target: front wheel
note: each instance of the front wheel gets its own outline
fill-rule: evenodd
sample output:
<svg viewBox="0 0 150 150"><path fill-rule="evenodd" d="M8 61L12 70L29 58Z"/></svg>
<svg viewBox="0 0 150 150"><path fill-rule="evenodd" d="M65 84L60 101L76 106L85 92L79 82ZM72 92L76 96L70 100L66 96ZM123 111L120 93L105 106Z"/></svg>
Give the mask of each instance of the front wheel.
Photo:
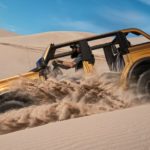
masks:
<svg viewBox="0 0 150 150"><path fill-rule="evenodd" d="M150 70L147 71L141 74L138 80L137 87L137 91L139 95L148 97L149 99L150 95Z"/></svg>
<svg viewBox="0 0 150 150"><path fill-rule="evenodd" d="M12 100L8 101L7 101L1 104L0 107L0 113L4 113L5 112L13 109L17 109L25 107L25 103L20 101Z"/></svg>

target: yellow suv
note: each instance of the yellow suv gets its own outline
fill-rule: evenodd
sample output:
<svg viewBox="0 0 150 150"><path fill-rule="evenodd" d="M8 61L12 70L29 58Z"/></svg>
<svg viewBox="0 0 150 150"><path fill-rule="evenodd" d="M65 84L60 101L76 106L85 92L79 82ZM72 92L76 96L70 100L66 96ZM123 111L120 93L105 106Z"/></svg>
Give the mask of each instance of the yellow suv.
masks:
<svg viewBox="0 0 150 150"><path fill-rule="evenodd" d="M130 88L133 83L135 85L139 94L143 94L149 96L150 92L150 35L146 33L139 29L134 28L130 28L103 34L90 37L69 42L58 44L51 44L46 50L43 56L38 60L36 64L36 68L33 69L27 73L23 74L22 76L31 79L37 79L41 78L46 80L48 78L48 74L54 69L49 69L49 62L57 58L63 58L61 57L71 56L73 52L72 49L72 45L78 45L81 53L82 57L83 68L86 73L92 72L93 65L93 56L92 51L95 50L99 50L99 51L103 50L110 72L116 72L120 73L120 83L125 89ZM28 97L20 97L16 96L15 92L11 94L10 87L11 83L16 80L21 76L15 76L7 79L0 80L0 112L4 112L7 110L14 108L19 108L28 106L32 103L28 99ZM96 44L90 44L93 40ZM66 51L61 50L66 48Z"/></svg>

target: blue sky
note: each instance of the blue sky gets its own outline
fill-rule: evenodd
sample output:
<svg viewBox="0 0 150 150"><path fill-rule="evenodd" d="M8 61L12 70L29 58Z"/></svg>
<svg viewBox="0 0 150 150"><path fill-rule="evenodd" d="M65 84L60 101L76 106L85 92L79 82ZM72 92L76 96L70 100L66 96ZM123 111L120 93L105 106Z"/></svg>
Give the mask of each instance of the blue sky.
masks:
<svg viewBox="0 0 150 150"><path fill-rule="evenodd" d="M54 31L80 31L98 33L102 33L120 29L125 28L133 27L137 27L142 29L150 34L150 0L0 0L0 28L2 28L22 34L31 34L43 32Z"/></svg>

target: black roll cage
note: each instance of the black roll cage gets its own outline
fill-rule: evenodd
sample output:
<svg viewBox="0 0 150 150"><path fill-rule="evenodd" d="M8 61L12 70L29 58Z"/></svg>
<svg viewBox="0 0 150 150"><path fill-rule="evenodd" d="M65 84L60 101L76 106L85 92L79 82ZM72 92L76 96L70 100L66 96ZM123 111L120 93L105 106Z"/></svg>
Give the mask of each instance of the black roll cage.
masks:
<svg viewBox="0 0 150 150"><path fill-rule="evenodd" d="M145 37L150 39L150 35L149 35L141 30L139 29L133 28L129 28L131 29L126 29L112 32L104 34L102 34L86 38L82 39L76 40L69 42L58 44L50 44L49 48L46 51L43 57L40 58L37 62L37 67L31 71L38 71L45 68L48 65L49 61L55 59L67 56L70 56L72 53L72 51L59 53L60 54L55 54L56 50L60 48L66 47L77 44L80 45L80 49L84 60L90 61L90 55L91 55L93 50L95 50L107 47L118 44L119 46L118 51L120 55L124 55L128 53L129 43L126 37L129 34L127 33L132 33L138 35L144 35ZM104 38L108 38L109 37L115 37L111 42L107 42L102 44L98 44L93 46L89 46L88 42L93 41L99 40ZM110 52L112 53L111 50ZM106 55L105 57L107 57Z"/></svg>

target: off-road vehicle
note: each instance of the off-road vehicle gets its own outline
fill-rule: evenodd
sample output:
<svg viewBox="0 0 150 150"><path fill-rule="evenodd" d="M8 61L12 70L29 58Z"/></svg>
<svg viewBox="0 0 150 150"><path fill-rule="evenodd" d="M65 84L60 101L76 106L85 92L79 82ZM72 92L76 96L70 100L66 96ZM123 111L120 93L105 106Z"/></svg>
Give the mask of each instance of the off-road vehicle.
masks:
<svg viewBox="0 0 150 150"><path fill-rule="evenodd" d="M33 79L33 80L42 78L46 80L50 70L48 66L49 62L55 59L64 57L69 56L72 54L71 46L78 44L83 58L83 66L85 73L92 72L93 68L93 63L91 63L92 50L103 50L110 72L115 72L120 73L120 84L126 89L130 88L133 83L136 86L138 93L144 95L150 96L150 35L146 33L139 29L134 28L130 28L103 34L68 42L59 44L50 44L46 50L44 54L37 62L36 68L33 69L27 73L21 75L26 78ZM3 112L12 108L19 108L24 107L30 105L25 97L21 98L13 96L10 93L10 87L12 82L20 78L20 76L17 76L6 79L0 80L0 112ZM90 43L94 41L96 44L91 46ZM68 49L68 51L63 52L62 48Z"/></svg>

